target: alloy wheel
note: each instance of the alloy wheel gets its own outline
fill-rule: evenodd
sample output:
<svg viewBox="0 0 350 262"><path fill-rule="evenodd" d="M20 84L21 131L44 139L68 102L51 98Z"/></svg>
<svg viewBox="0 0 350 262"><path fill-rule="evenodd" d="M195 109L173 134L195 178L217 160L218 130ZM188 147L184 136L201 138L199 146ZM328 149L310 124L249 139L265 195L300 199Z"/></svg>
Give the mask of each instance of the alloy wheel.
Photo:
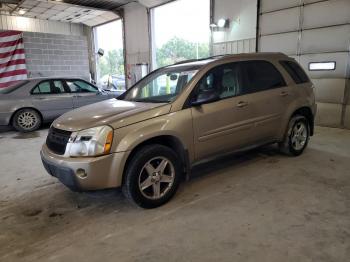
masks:
<svg viewBox="0 0 350 262"><path fill-rule="evenodd" d="M139 177L139 189L143 196L149 199L156 200L162 198L172 187L174 182L175 176L175 169L171 161L164 157L155 157L146 163L141 170Z"/></svg>

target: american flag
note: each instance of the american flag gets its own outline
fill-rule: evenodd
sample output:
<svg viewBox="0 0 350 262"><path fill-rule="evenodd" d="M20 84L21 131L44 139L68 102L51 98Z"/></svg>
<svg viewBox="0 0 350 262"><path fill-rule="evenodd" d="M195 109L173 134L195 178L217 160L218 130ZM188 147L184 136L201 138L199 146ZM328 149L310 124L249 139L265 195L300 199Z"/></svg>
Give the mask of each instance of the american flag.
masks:
<svg viewBox="0 0 350 262"><path fill-rule="evenodd" d="M24 46L23 43L22 32L16 31L4 31L0 33L0 88L8 87L9 86L20 80L27 79L27 75Z"/></svg>

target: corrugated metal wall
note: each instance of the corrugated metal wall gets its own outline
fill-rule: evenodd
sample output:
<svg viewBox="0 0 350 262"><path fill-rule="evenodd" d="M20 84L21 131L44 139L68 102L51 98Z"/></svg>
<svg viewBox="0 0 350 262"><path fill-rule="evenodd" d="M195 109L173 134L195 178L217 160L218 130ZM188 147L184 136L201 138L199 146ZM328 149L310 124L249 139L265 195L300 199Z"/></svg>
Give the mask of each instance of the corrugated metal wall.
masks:
<svg viewBox="0 0 350 262"><path fill-rule="evenodd" d="M349 79L350 71L350 0L324 0L320 1L312 0L261 0L259 35L259 51L280 51L292 56L302 64L314 82L316 87L315 91L318 104L318 113L316 121L321 125L338 127L343 126L350 128L350 99L349 95L350 89ZM308 66L310 62L324 62L327 61L336 61L336 69L331 71L309 71Z"/></svg>
<svg viewBox="0 0 350 262"><path fill-rule="evenodd" d="M248 39L244 39L235 41L224 42L220 43L213 43L213 55L235 54L244 53L252 53L256 51L256 38L252 38Z"/></svg>
<svg viewBox="0 0 350 262"><path fill-rule="evenodd" d="M15 30L32 32L45 33L61 34L68 35L84 35L84 26L80 24L75 24L58 22L54 21L42 20L30 18L15 16L0 15L0 30Z"/></svg>

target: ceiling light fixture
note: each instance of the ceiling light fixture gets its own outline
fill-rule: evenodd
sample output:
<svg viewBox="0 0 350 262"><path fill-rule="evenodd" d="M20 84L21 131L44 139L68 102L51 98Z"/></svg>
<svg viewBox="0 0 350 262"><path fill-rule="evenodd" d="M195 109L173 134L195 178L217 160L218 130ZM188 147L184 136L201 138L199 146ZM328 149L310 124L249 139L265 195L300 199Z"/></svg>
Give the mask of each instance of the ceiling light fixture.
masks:
<svg viewBox="0 0 350 262"><path fill-rule="evenodd" d="M18 13L19 15L23 15L28 11L24 9L23 9L19 9Z"/></svg>
<svg viewBox="0 0 350 262"><path fill-rule="evenodd" d="M219 18L217 25L217 26L221 28L228 27L229 20L227 19L222 19L224 18L220 19Z"/></svg>

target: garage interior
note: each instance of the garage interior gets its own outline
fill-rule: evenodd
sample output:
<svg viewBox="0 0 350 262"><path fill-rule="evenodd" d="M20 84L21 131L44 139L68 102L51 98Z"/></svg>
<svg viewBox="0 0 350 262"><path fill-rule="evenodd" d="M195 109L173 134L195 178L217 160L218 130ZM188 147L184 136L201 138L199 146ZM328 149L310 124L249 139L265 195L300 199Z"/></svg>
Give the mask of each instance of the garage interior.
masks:
<svg viewBox="0 0 350 262"><path fill-rule="evenodd" d="M350 256L350 12L350 0L210 0L205 1L195 0L55 0L0 0L0 31L22 31L28 78L47 77L78 77L98 83L101 73L97 28L112 22L121 21L121 34L108 36L106 42L116 38L123 45L121 68L125 75L125 85L127 89L146 74L163 65L157 57L159 48L155 40L159 38L160 44L172 39L172 32L182 31L194 36L203 33L208 48L200 49L202 43L195 43L194 59L209 56L261 52L282 52L299 62L312 80L318 108L315 133L303 155L293 158L281 155L274 144L243 153L228 155L194 167L190 180L182 183L178 192L168 204L157 209L145 210L130 206L119 190L75 194L45 172L40 159L40 150L46 139L49 126L45 124L38 132L18 133L6 127L0 127L0 261L165 261L313 261L348 261ZM175 10L177 4L182 4L171 19L168 30L162 31L157 13L166 8ZM193 5L207 4L208 24L196 23L197 15Z"/></svg>

